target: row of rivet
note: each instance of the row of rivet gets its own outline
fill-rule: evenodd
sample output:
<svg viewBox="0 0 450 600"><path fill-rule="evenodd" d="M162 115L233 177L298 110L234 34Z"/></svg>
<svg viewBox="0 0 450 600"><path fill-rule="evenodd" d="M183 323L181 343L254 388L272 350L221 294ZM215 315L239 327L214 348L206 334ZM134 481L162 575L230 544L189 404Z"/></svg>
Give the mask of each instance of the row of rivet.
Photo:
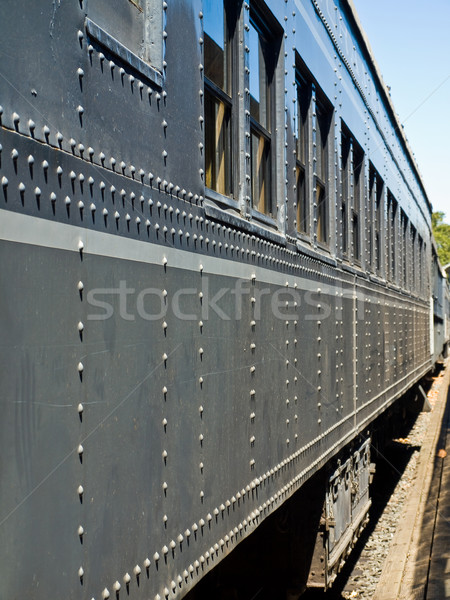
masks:
<svg viewBox="0 0 450 600"><path fill-rule="evenodd" d="M321 276L324 280L328 279L333 282L333 277L318 270L285 260L246 249L224 244L225 250L229 248L231 253L240 251L242 255L246 254L254 259L258 259L262 258L267 264L271 263L289 268L293 268L297 271L308 274ZM277 244L264 240L260 240L254 235L243 233L228 226L217 224L217 231L228 232L228 236L234 235L239 237L246 238L247 243L256 243L260 246L270 249L271 252L289 254L287 255L298 256L295 252L281 247ZM319 266L321 261L308 257L301 257L306 262L310 262L315 265ZM131 192L127 201L134 207L135 194ZM42 192L37 186L34 192L40 203ZM201 201L203 197L197 197L188 193L188 200ZM30 154L27 160L31 170L34 163L34 157ZM50 200L54 206L57 199L56 195L53 191L50 195ZM66 196L64 202L67 208L71 206L71 201L70 197ZM22 182L19 186L19 190L22 196L26 190L25 186ZM68 174L72 182L77 178L76 173L72 171ZM103 195L106 186L103 181L99 183L100 189ZM9 182L5 176L2 179L2 186L6 188ZM17 150L13 149L12 154L13 160L17 160L18 155ZM124 189L120 193L124 204L127 195ZM84 203L80 200L77 205L80 211L84 210ZM84 175L80 172L78 179L82 185L85 179ZM57 169L58 178L61 178L63 171L60 165ZM92 202L89 208L93 214L96 210L96 205ZM45 172L48 168L47 161L43 161L42 167ZM136 217L135 221L138 229L141 223L140 217ZM94 181L92 177L88 177L89 186L92 188ZM132 220L128 212L124 217L128 223ZM102 212L104 218L109 217L106 207ZM120 217L120 213L115 210L114 217L117 221ZM147 228L151 227L151 222L147 219L145 222ZM196 215L196 222L202 222L203 218ZM160 226L158 223L154 225L155 230L160 231ZM111 194L114 195L116 191L115 187L111 186ZM151 197L148 202L150 208L154 205ZM189 232L185 232L184 235L188 241L190 236ZM165 181L162 182L165 187L173 185ZM159 214L161 214L161 203L158 201L158 205ZM173 227L170 232L173 236L177 234ZM202 243L206 239L199 236L197 239ZM178 233L182 238L183 231L180 229ZM140 199L142 207L144 203L141 194ZM213 239L212 245L215 250L216 245ZM163 229L163 233L167 234L168 229ZM221 242L219 242L217 247L221 248ZM178 208L178 213L177 218L181 214ZM173 215L173 209L168 214ZM184 216L186 211L183 211L183 218L187 218ZM210 221L213 228L215 223ZM148 175L152 178L152 173ZM186 190L181 190L183 194Z"/></svg>
<svg viewBox="0 0 450 600"><path fill-rule="evenodd" d="M174 595L179 587L183 587L183 582L187 584L191 580L208 564L210 559L214 561L214 556L218 556L220 548L224 552L224 547L233 542L234 537L241 535L250 527L256 525L261 514L270 512L273 507L302 483L310 469L318 465L325 457L319 457L313 464L293 478L287 484L272 496L238 525L203 554L180 575L171 581L170 587ZM137 565L132 569L138 581L142 569ZM235 502L245 495L246 490L242 489L242 494L238 492L236 496L231 499ZM149 577L150 560L147 557L143 563ZM128 589L131 578L127 572L123 579ZM160 554L156 551L152 558L156 565L160 559ZM163 556L167 557L170 549L165 545L162 549ZM121 587L117 580L113 585L113 589L118 593ZM173 553L178 545L172 540L169 545ZM102 598L109 598L109 592L106 587L102 594ZM171 593L167 586L164 590L164 595L167 599ZM185 537L181 534L177 538L180 547ZM259 484L252 482L253 486L247 486L247 493ZM204 519L199 520L200 529L204 527L206 523ZM192 530L196 533L199 529L198 525L194 523ZM192 533L186 529L185 535L188 539ZM213 520L209 513L206 518L209 523ZM224 504L220 508L223 514L226 508ZM219 513L219 509L215 509L216 520ZM154 600L160 600L161 596L157 594ZM227 507L231 502L227 501Z"/></svg>
<svg viewBox="0 0 450 600"><path fill-rule="evenodd" d="M84 284L80 279L77 284L77 294L81 303L83 300ZM84 332L84 324L80 319L77 324L77 329L81 344L83 342ZM77 530L77 535L82 545L85 532L84 527L80 524ZM81 401L78 405L77 410L80 423L82 423L83 419L84 407ZM83 463L84 446L80 443L77 449L78 456L81 464ZM82 381L84 369L84 365L80 360L77 366L77 370L81 381ZM77 489L77 492L81 505L83 502L84 487L80 484ZM84 570L81 565L78 570L78 575L81 585L83 585L84 577ZM83 248L79 242L78 247L79 252L81 253Z"/></svg>

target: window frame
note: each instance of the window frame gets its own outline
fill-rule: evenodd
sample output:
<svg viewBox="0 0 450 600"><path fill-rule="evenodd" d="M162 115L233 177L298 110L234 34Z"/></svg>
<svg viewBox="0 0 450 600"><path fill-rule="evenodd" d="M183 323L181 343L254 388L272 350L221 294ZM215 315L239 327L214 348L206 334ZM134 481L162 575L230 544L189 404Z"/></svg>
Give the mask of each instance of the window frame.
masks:
<svg viewBox="0 0 450 600"><path fill-rule="evenodd" d="M251 2L248 26L254 28L258 34L260 44L262 48L266 47L266 57L263 48L262 53L265 59L264 64L266 71L269 108L267 115L269 120L269 128L257 120L251 113L250 81L248 86L249 118L249 165L248 173L250 177L249 190L250 213L252 217L269 225L275 225L278 214L277 196L276 189L277 185L276 170L276 77L278 58L280 49L277 45L277 27L270 28L267 16L258 2ZM266 168L269 180L264 201L264 210L260 210L254 204L254 184L255 186L253 163L254 156L253 149L253 137L263 140L263 143L269 145L266 151L268 164ZM268 65L267 56L272 58L273 63ZM252 51L250 47L248 54ZM250 28L247 33L249 35Z"/></svg>
<svg viewBox="0 0 450 600"><path fill-rule="evenodd" d="M132 24L131 29L132 35L117 28L117 4L114 8L107 0L97 0L96 4L90 1L85 20L85 26L88 37L99 44L102 48L111 53L133 69L137 73L159 88L162 88L164 81L164 59L165 53L164 26L165 12L163 8L163 0L144 0L140 3L127 0L123 4L123 10L128 11ZM142 38L144 41L141 52L137 51Z"/></svg>
<svg viewBox="0 0 450 600"><path fill-rule="evenodd" d="M221 205L239 210L240 205L237 184L239 180L239 166L236 158L239 154L238 89L239 91L238 64L241 58L238 49L238 37L240 14L240 5L232 7L225 2L221 2L223 10L224 26L224 35L226 35L226 45L228 54L226 68L228 72L229 84L228 92L222 89L206 75L207 69L205 64L204 73L204 117L205 121L204 132L205 187L205 197ZM228 166L225 173L225 180L229 179L229 185L222 192L207 184L207 154L208 150L207 131L208 126L207 103L208 95L212 97L215 101L221 103L229 113L228 138L228 143L224 153L228 158ZM205 42L207 33L205 31L203 21L203 37ZM206 64L206 56L203 60Z"/></svg>
<svg viewBox="0 0 450 600"><path fill-rule="evenodd" d="M311 122L311 102L312 96L311 83L297 67L295 77L295 85L296 89L295 102L295 204L295 213L296 217L295 222L296 231L298 236L310 239L311 231L311 208L309 184L309 163ZM302 177L303 181L299 182Z"/></svg>
<svg viewBox="0 0 450 600"><path fill-rule="evenodd" d="M314 238L317 246L328 251L330 250L331 243L330 220L331 207L330 198L330 173L331 169L330 150L331 146L330 141L330 135L331 125L333 120L334 108L317 85L313 82L312 87L313 121L313 142L314 154L313 158L314 168L314 207L315 211L314 224ZM320 174L318 172L318 162L319 162ZM320 162L317 160L319 155L321 158ZM324 132L322 126L326 129L323 137ZM318 150L320 144L321 150ZM320 137L318 140L318 133Z"/></svg>

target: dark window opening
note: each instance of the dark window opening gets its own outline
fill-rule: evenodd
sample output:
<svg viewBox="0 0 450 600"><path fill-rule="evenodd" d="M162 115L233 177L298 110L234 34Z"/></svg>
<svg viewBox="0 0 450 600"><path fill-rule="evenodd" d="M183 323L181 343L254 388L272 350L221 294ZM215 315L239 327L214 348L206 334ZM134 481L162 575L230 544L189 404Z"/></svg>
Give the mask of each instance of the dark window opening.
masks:
<svg viewBox="0 0 450 600"><path fill-rule="evenodd" d="M309 202L306 187L306 171L308 159L309 143L309 130L308 126L309 110L311 95L311 84L309 84L298 74L296 81L295 124L296 146L296 185L297 193L296 197L297 205L297 230L305 234L309 234L310 224L310 217Z"/></svg>
<svg viewBox="0 0 450 600"><path fill-rule="evenodd" d="M329 216L328 173L329 171L328 148L328 139L331 121L332 109L327 107L322 99L317 99L316 104L316 191L317 221L316 234L318 242L327 245L329 244L329 226L328 222Z"/></svg>

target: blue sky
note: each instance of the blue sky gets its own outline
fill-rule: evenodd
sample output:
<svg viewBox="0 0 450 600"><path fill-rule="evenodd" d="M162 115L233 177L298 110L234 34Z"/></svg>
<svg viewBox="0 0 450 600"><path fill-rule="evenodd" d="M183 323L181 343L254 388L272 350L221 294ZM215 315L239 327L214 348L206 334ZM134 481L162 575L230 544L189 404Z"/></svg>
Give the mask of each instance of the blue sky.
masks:
<svg viewBox="0 0 450 600"><path fill-rule="evenodd" d="M446 212L446 222L450 224L450 0L436 0L432 3L427 3L422 0L353 0L362 25L368 37L374 55L386 84L391 87L391 97L417 161L426 189L434 211Z"/></svg>

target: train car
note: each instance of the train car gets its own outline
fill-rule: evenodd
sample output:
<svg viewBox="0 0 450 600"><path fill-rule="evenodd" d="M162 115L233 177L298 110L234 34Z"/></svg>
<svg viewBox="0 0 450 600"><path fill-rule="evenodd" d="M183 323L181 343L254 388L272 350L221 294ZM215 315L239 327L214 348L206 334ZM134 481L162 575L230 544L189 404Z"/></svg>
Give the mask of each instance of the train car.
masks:
<svg viewBox="0 0 450 600"><path fill-rule="evenodd" d="M437 253L437 249L434 243L432 250L432 294L431 298L433 310L433 318L432 329L433 333L432 340L432 348L433 364L437 363L438 360L442 360L447 357L449 337L448 323L448 319L450 315L449 302L449 289L447 277L445 270L441 266Z"/></svg>
<svg viewBox="0 0 450 600"><path fill-rule="evenodd" d="M230 597L253 597L261 584L261 567L271 584L295 597L308 585L329 587L364 525L369 511L370 439L372 423L433 367L430 205L413 156L350 0L80 0L69 2L15 0L0 3L0 114L1 380L0 595L4 598L146 598L166 600L196 593L211 580L218 598L233 560L243 573ZM252 543L251 557L241 550Z"/></svg>

